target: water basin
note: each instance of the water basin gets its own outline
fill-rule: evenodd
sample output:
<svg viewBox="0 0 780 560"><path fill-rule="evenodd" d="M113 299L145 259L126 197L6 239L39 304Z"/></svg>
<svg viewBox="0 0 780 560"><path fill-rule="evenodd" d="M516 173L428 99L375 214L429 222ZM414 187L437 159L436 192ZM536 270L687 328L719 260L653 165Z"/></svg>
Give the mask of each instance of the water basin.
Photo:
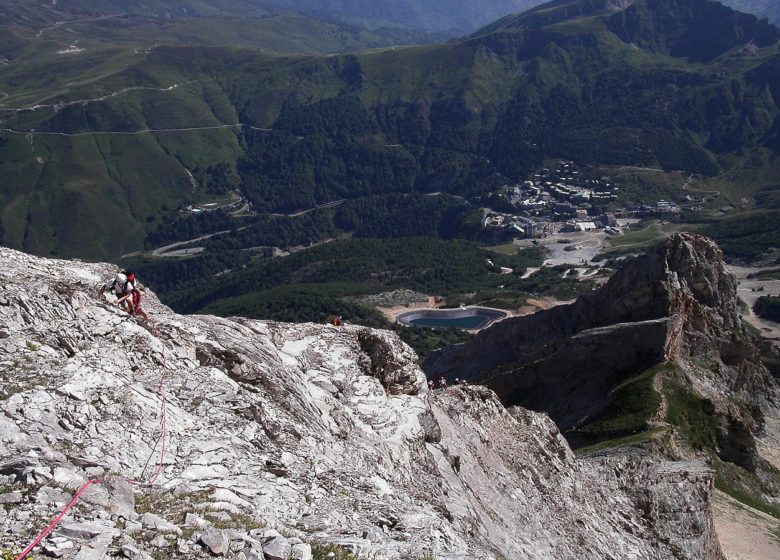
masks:
<svg viewBox="0 0 780 560"><path fill-rule="evenodd" d="M476 330L484 328L493 322L506 316L505 312L493 309L474 307L453 309L427 309L411 311L400 315L396 318L397 322L403 325L436 328L456 328L468 330Z"/></svg>

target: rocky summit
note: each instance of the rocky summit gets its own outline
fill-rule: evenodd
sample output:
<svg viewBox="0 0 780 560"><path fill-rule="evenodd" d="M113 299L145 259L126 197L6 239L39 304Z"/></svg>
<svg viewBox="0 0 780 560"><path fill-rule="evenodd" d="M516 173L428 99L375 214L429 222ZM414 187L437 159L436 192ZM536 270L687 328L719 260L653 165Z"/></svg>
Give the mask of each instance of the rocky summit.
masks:
<svg viewBox="0 0 780 560"><path fill-rule="evenodd" d="M731 451L723 451L735 463L749 465L754 459L748 449L756 448L748 434L760 428L761 407L777 407L777 383L768 367L778 352L749 333L739 317L735 278L725 268L722 252L712 240L694 233L675 234L615 273L604 286L570 303L528 316L505 320L479 333L471 342L436 352L424 366L432 374L464 378L483 383L495 390L506 405L521 405L548 412L563 431L593 418L609 404L612 392L629 378L658 364L671 364L682 372L681 381L694 392L713 403L726 434L719 443L722 451L745 444L745 457L736 459ZM727 441L732 435L747 442Z"/></svg>
<svg viewBox="0 0 780 560"><path fill-rule="evenodd" d="M490 389L473 385L430 392L414 353L391 333L360 327L281 323L174 314L147 289L143 303L154 324L143 324L96 294L99 284L116 272L108 265L41 259L0 247L0 466L2 546L14 557L60 513L85 481L95 480L34 553L64 558L222 558L275 560L321 558L424 559L487 559L722 558L710 512L713 473L700 461L674 462L624 455L577 460L549 417L517 407L506 409Z"/></svg>

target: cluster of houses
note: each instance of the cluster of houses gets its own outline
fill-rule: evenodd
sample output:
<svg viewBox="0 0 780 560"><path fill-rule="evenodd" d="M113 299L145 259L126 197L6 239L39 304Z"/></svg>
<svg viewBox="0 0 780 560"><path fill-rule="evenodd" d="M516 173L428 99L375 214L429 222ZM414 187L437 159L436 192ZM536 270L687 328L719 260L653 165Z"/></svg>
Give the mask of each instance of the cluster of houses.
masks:
<svg viewBox="0 0 780 560"><path fill-rule="evenodd" d="M589 216L587 209L575 208L575 213L568 218L533 217L520 214L510 214L484 209L482 225L486 228L496 228L507 229L514 235L518 237L540 238L559 233L604 229L611 234L619 233L617 217L612 213L603 213L597 216Z"/></svg>
<svg viewBox="0 0 780 560"><path fill-rule="evenodd" d="M246 209L252 205L241 195L234 195L232 199L226 203L205 203L197 206L189 205L180 210L182 214L198 214L206 212L212 212L218 210L222 210L229 214L236 214Z"/></svg>
<svg viewBox="0 0 780 560"><path fill-rule="evenodd" d="M597 204L607 204L617 200L617 188L607 179L585 178L571 161L562 161L555 169L545 168L518 187L508 187L511 191L512 197L519 207L527 207L536 206L543 208L552 201L567 203L574 205Z"/></svg>
<svg viewBox="0 0 780 560"><path fill-rule="evenodd" d="M675 202L663 200L659 200L654 205L648 204L640 204L636 206L627 208L621 212L624 214L639 217L650 217L657 216L660 214L670 214L680 212L680 207Z"/></svg>
<svg viewBox="0 0 780 560"><path fill-rule="evenodd" d="M505 213L486 210L483 220L483 227L510 228L519 236L528 237L544 237L558 232L575 231L585 231L607 227L616 228L615 215L603 213L597 215L594 209L616 201L618 189L608 180L582 177L580 172L572 162L562 161L555 169L545 168L521 185L505 186L502 195L518 211L514 213Z"/></svg>
<svg viewBox="0 0 780 560"><path fill-rule="evenodd" d="M602 229L612 235L620 233L617 218L639 218L664 215L679 212L680 208L675 202L660 200L653 204L642 204L617 210L613 213L604 211L607 206L617 201L619 189L607 178L585 178L572 161L561 161L554 169L545 168L521 185L506 185L501 195L516 211L509 213L485 209L482 226L486 228L503 228L520 237L545 237L551 234Z"/></svg>
<svg viewBox="0 0 780 560"><path fill-rule="evenodd" d="M85 50L77 45L69 45L68 47L58 50L57 54L61 55L74 54L79 53Z"/></svg>

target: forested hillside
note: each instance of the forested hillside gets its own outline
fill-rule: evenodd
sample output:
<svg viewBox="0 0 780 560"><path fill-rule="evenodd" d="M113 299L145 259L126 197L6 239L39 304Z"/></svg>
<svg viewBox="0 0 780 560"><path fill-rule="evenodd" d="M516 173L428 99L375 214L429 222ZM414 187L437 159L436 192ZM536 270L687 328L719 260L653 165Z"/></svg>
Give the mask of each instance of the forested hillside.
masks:
<svg viewBox="0 0 780 560"><path fill-rule="evenodd" d="M580 164L649 166L704 177L722 177L737 200L769 187L780 143L778 28L705 0L640 0L625 8L606 0L554 3L498 22L467 39L451 43L322 57L266 54L250 49L171 45L145 50L86 50L66 56L28 60L8 49L9 64L1 66L0 171L7 181L0 195L6 244L38 253L103 258L143 248L146 236L164 226L180 207L230 191L241 193L255 212L290 213L340 201L397 195L447 193L475 201L491 197L499 186L524 180L548 158L567 158Z"/></svg>

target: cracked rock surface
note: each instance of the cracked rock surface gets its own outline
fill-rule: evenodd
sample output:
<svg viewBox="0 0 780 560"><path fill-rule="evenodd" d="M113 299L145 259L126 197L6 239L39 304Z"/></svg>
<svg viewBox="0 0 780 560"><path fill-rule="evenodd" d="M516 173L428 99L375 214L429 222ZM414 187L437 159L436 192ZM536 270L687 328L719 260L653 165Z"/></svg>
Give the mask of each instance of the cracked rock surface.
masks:
<svg viewBox="0 0 780 560"><path fill-rule="evenodd" d="M0 247L0 331L9 335L0 339L0 523L4 545L19 551L58 513L86 480L97 480L38 550L59 558L165 558L308 559L334 545L363 558L520 559L721 558L710 515L712 473L700 462L670 463L625 456L577 461L549 417L520 408L505 409L492 391L481 387L458 387L430 393L413 351L389 332L363 328L281 323L174 314L147 291L143 303L156 328L141 324L96 295L99 282L114 272L108 265L41 259ZM161 437L163 394L166 402L166 437Z"/></svg>

